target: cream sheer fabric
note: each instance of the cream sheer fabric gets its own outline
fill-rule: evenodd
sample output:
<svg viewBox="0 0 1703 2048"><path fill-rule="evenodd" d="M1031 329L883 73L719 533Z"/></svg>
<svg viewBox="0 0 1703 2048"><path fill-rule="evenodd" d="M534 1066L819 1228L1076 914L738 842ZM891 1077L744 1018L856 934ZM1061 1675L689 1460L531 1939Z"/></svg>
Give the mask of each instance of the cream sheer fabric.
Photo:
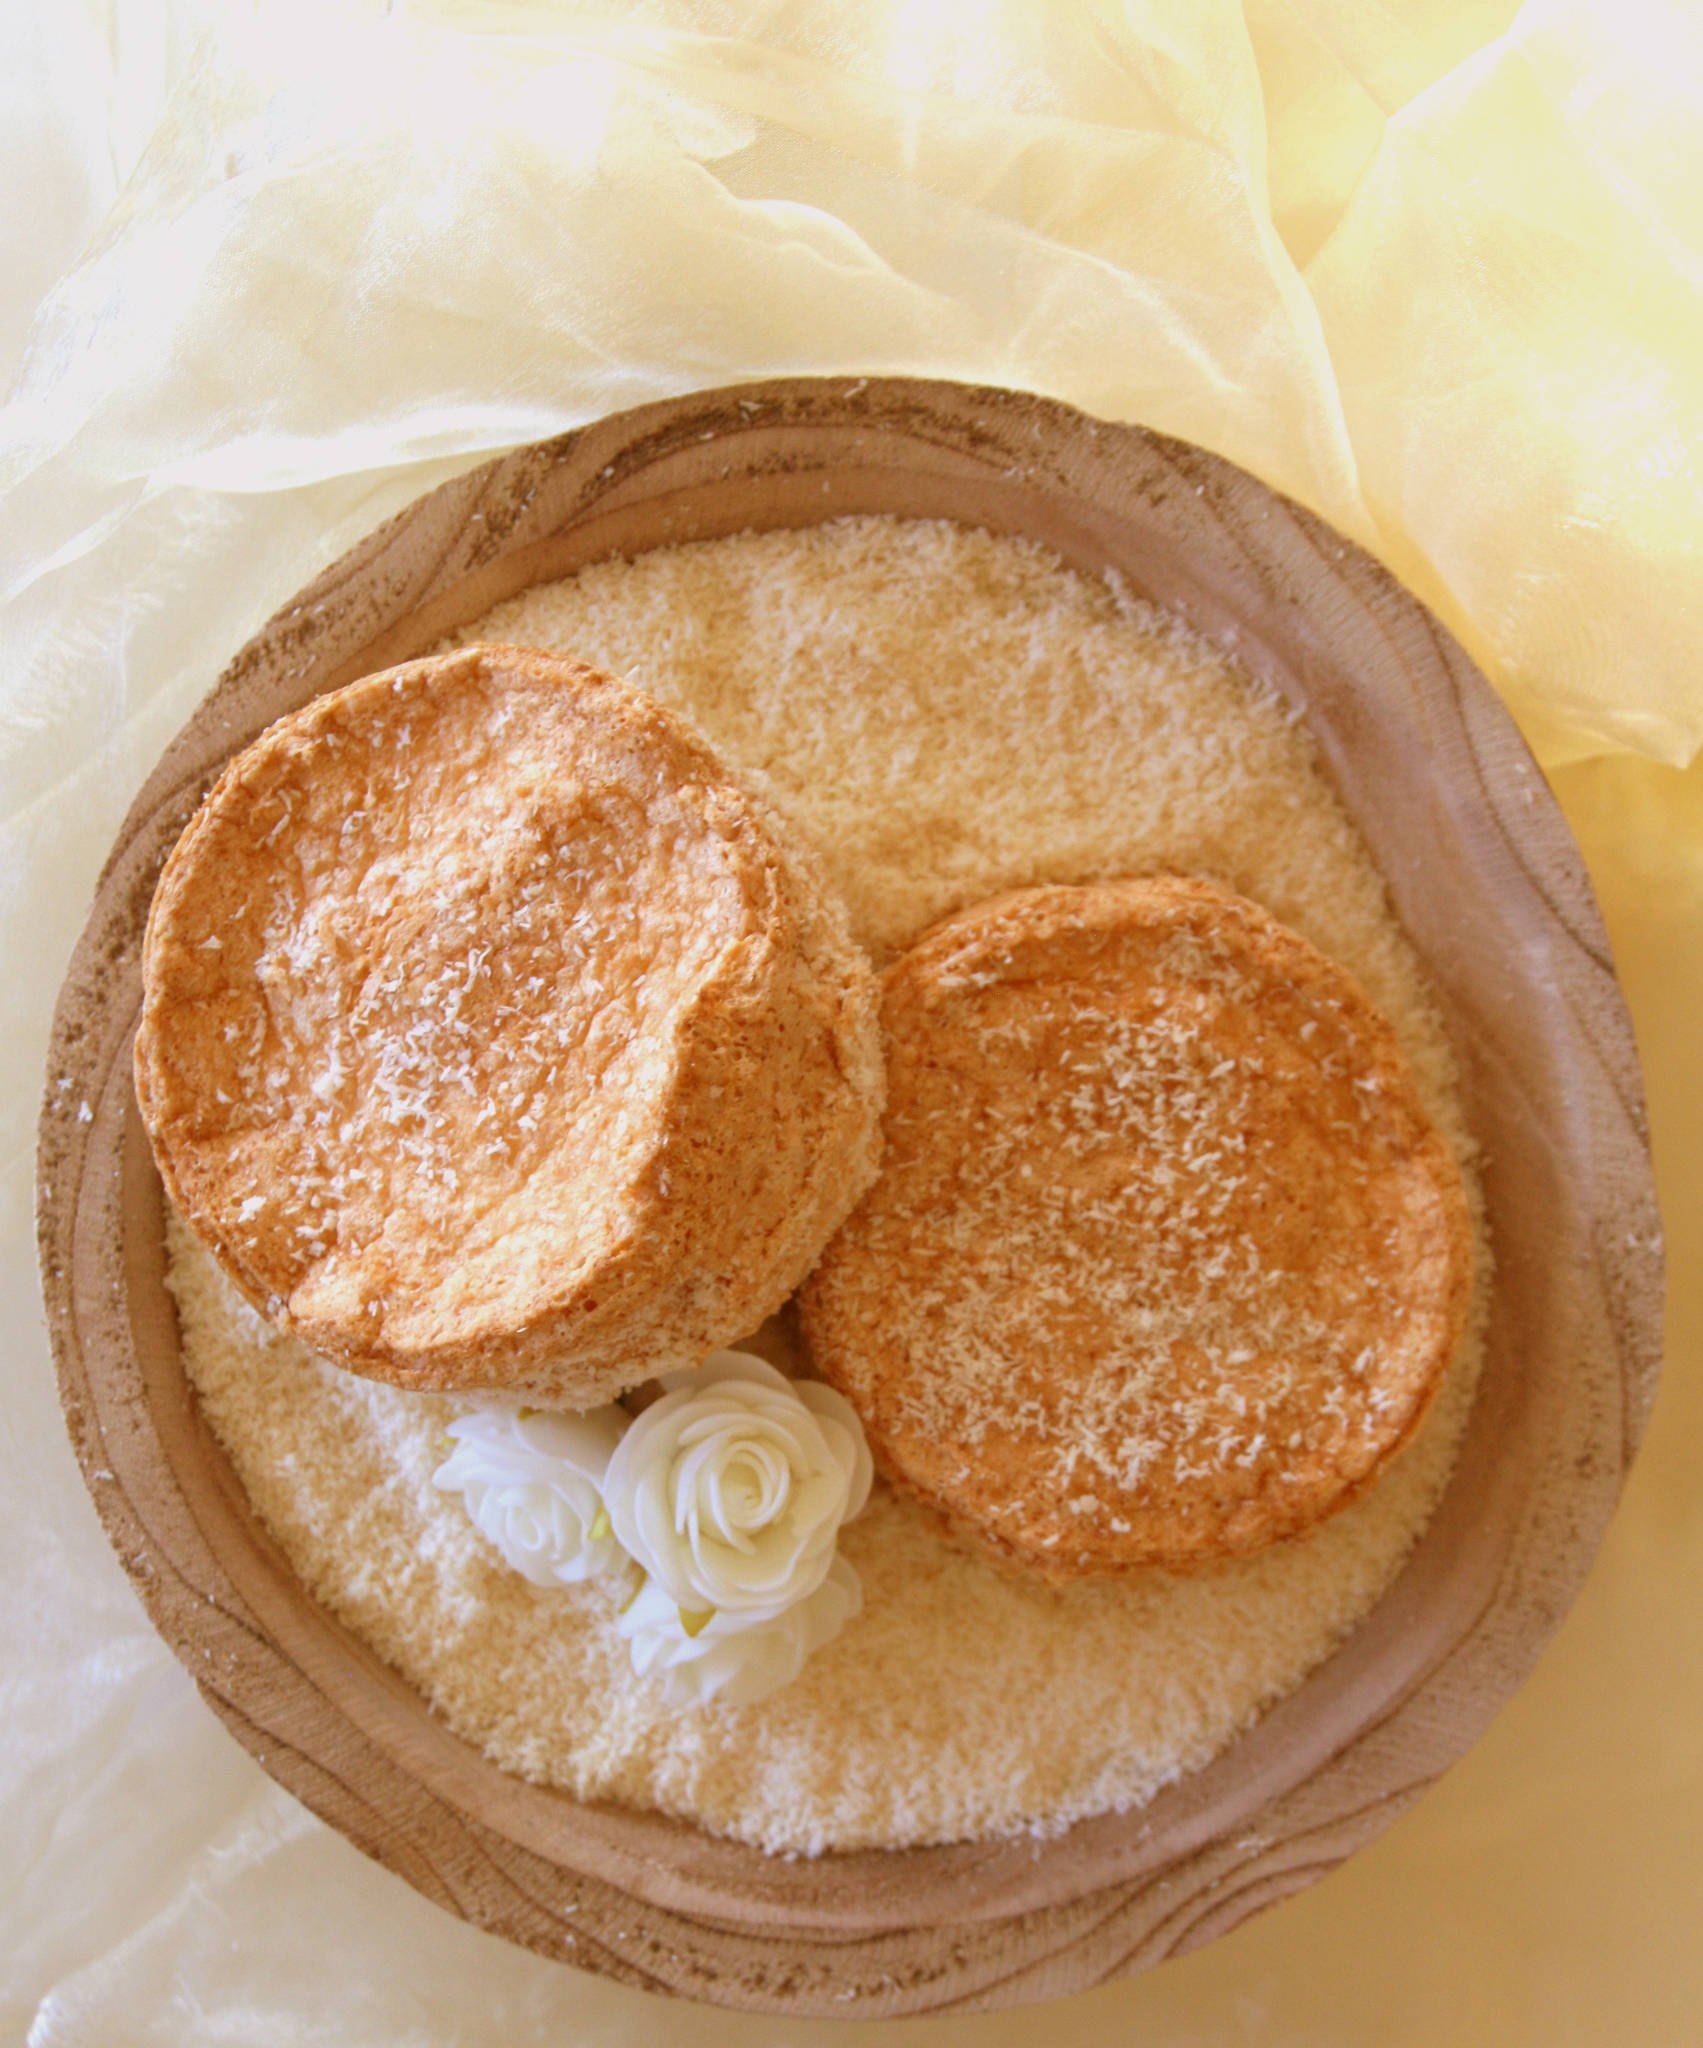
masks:
<svg viewBox="0 0 1703 2048"><path fill-rule="evenodd" d="M224 1735L146 1623L94 1521L59 1425L29 1258L30 1153L48 1011L104 852L144 773L239 642L340 549L424 489L490 452L671 391L775 373L900 372L1025 386L1205 443L1309 505L1385 559L1460 635L1518 714L1567 806L1597 878L1645 1051L1674 1270L1671 1364L1652 1436L1596 1577L1538 1675L1447 1785L1346 1873L1194 1958L1049 2014L1058 2041L1409 2043L1549 2040L1679 2042L1703 1997L1695 1705L1702 1679L1703 1525L1689 1448L1703 1435L1703 1090L1694 1053L1703 982L1703 670L1703 33L1694 10L1653 0L1124 0L656 0L647 5L161 0L2 0L0 346L19 373L0 425L0 806L7 943L3 1419L1 1429L0 2033L40 2044L680 2042L826 2042L830 2029L663 2006L510 1950L442 1916L295 1807ZM1036 2023L1023 2014L890 2028L886 2040L1020 2042Z"/></svg>

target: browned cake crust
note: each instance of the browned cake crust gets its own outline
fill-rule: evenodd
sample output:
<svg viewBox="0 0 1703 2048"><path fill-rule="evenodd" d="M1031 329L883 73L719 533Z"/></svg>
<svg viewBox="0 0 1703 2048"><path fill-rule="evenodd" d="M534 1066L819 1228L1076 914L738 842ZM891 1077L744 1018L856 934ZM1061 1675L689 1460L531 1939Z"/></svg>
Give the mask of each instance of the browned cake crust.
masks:
<svg viewBox="0 0 1703 2048"><path fill-rule="evenodd" d="M1251 902L1201 880L1160 878L1019 891L976 906L934 928L883 979L889 1098L881 1177L827 1250L800 1299L815 1366L854 1403L887 1470L983 1543L1059 1578L1156 1566L1184 1569L1253 1551L1312 1526L1360 1493L1418 1425L1465 1325L1472 1239L1459 1167L1426 1116L1391 1030L1350 976Z"/></svg>
<svg viewBox="0 0 1703 2048"><path fill-rule="evenodd" d="M873 1174L882 1079L872 974L816 869L687 725L613 678L527 649L477 646L363 679L280 721L229 766L167 861L148 925L135 1075L140 1104L169 1194L247 1296L316 1349L358 1371L417 1388L509 1387L584 1406L740 1336L783 1301Z"/></svg>

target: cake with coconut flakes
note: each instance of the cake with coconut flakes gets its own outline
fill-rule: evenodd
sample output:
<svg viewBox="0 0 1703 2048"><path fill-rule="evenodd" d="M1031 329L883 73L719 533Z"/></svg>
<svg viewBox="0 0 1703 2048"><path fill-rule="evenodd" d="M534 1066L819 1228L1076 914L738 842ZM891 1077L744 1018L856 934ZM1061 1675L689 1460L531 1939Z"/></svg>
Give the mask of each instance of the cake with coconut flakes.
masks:
<svg viewBox="0 0 1703 2048"><path fill-rule="evenodd" d="M481 645L364 678L283 719L230 764L170 855L149 917L135 1066L138 1097L168 1193L249 1300L320 1353L355 1371L417 1389L504 1389L583 1408L737 1338L781 1305L874 1172L882 1079L870 970L815 862L685 722L604 673L528 649Z"/></svg>
<svg viewBox="0 0 1703 2048"><path fill-rule="evenodd" d="M883 1165L875 1185L827 1249L799 1300L815 1367L853 1403L887 1471L988 1548L1053 1577L1202 1565L1264 1549L1346 1506L1414 1433L1460 1340L1470 1291L1471 1231L1458 1165L1426 1115L1393 1032L1348 974L1245 897L1201 880L1161 877L1013 892L947 919L888 968L882 997L889 1084Z"/></svg>

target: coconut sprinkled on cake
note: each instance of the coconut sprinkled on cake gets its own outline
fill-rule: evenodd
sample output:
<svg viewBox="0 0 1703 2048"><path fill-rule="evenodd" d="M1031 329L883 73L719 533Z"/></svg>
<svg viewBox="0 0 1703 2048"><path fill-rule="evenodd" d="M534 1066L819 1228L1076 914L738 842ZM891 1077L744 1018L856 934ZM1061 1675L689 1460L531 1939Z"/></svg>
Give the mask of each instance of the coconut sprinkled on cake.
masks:
<svg viewBox="0 0 1703 2048"><path fill-rule="evenodd" d="M1416 1428L1458 1340L1469 1296L1471 1232L1456 1162L1427 1122L1390 1029L1340 967L1245 898L1198 879L1166 877L1009 892L951 918L898 959L884 980L889 1096L882 1175L820 1259L799 1300L815 1366L859 1408L879 1458L971 1535L1057 1575L1204 1564L1254 1551L1344 1507Z"/></svg>
<svg viewBox="0 0 1703 2048"><path fill-rule="evenodd" d="M649 699L603 673L526 649L482 645L362 678L280 721L228 766L167 861L149 919L136 1065L138 1095L167 1188L240 1287L339 1363L418 1389L514 1388L569 1405L587 1405L731 1339L786 1299L873 1170L881 1069L869 967L814 866L699 737Z"/></svg>

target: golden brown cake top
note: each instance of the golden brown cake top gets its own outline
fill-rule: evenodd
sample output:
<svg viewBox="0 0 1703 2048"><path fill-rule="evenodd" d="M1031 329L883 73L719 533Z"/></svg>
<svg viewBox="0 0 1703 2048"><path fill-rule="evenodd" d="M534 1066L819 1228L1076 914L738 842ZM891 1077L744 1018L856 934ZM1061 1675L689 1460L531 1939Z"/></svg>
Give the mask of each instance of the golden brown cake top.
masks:
<svg viewBox="0 0 1703 2048"><path fill-rule="evenodd" d="M231 763L169 858L150 917L136 1071L139 1097L168 1190L244 1291L313 1346L353 1368L415 1386L514 1386L582 1406L734 1338L779 1304L870 1175L880 1080L868 971L808 859L782 844L782 828L684 723L609 676L526 649L479 646L363 679L288 716Z"/></svg>
<svg viewBox="0 0 1703 2048"><path fill-rule="evenodd" d="M1470 1224L1456 1161L1425 1115L1392 1032L1350 976L1251 902L1204 881L1159 878L1021 891L975 906L937 927L889 968L883 985L889 1092L882 1175L826 1253L803 1294L804 1325L818 1370L854 1402L887 1469L976 1537L1057 1577L1154 1565L1188 1568L1292 1536L1353 1499L1416 1428L1462 1331L1470 1283Z"/></svg>

